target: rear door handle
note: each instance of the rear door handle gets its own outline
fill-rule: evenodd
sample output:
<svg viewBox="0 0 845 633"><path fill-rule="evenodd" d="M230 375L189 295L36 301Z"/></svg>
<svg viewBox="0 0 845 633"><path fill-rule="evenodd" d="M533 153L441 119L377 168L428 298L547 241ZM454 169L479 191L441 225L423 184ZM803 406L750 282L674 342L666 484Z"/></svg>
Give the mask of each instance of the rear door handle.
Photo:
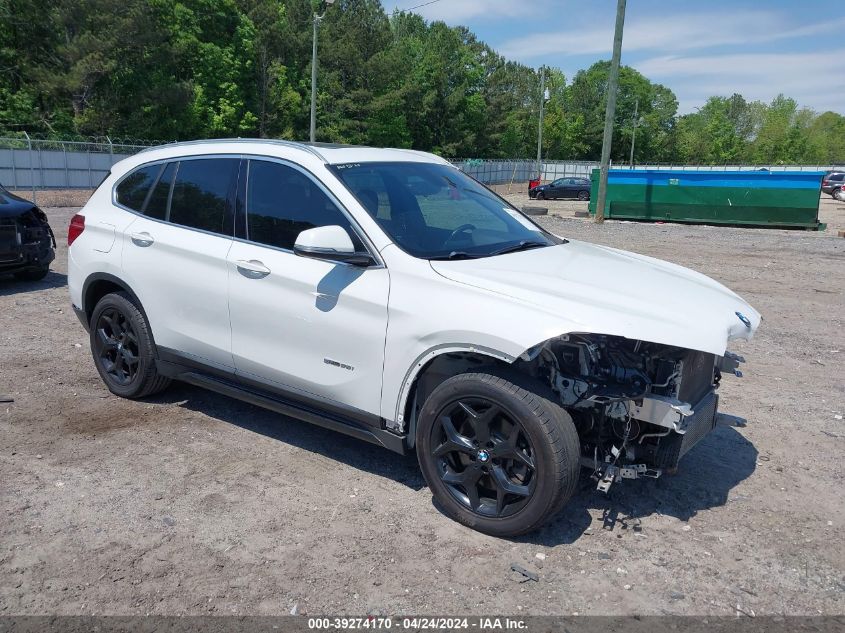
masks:
<svg viewBox="0 0 845 633"><path fill-rule="evenodd" d="M259 279L265 277L271 273L271 270L264 265L263 262L256 260L238 260L235 262L239 272L244 276L251 279Z"/></svg>
<svg viewBox="0 0 845 633"><path fill-rule="evenodd" d="M130 237L132 241L136 246L143 247L148 247L152 245L155 240L149 233L145 232L141 232L139 233L132 233Z"/></svg>

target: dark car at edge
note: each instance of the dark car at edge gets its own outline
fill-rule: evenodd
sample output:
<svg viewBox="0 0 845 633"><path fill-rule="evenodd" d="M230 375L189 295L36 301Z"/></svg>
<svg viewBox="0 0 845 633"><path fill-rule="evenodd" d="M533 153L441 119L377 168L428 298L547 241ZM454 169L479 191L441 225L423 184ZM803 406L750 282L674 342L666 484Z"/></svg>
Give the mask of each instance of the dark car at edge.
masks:
<svg viewBox="0 0 845 633"><path fill-rule="evenodd" d="M0 275L13 274L17 279L25 281L37 281L44 278L49 271L49 265L55 257L55 239L46 216L42 210L31 202L13 194L0 185Z"/></svg>
<svg viewBox="0 0 845 633"><path fill-rule="evenodd" d="M830 171L825 174L822 180L822 184L821 188L823 192L835 198L837 191L841 189L845 183L845 172L837 171Z"/></svg>
<svg viewBox="0 0 845 633"><path fill-rule="evenodd" d="M550 183L540 185L529 189L529 197L533 199L543 200L544 199L569 198L585 201L590 199L591 182L588 178L570 177L557 179Z"/></svg>

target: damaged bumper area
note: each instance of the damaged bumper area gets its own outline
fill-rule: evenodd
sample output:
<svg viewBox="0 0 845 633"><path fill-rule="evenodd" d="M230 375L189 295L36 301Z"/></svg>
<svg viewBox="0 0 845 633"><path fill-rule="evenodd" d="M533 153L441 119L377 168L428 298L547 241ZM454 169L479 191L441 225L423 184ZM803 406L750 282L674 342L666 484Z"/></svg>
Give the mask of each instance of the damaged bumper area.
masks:
<svg viewBox="0 0 845 633"><path fill-rule="evenodd" d="M676 470L681 459L719 424L744 427L744 420L718 413L718 386L724 374L742 375L738 368L745 359L729 352L720 357L704 352L610 336L569 334L547 342L523 354L519 361L521 369L548 383L574 421L580 437L582 465L592 469L599 490L607 491L614 482L627 478L656 477Z"/></svg>
<svg viewBox="0 0 845 633"><path fill-rule="evenodd" d="M45 216L36 206L25 211L0 215L0 274L24 272L45 269L55 257L55 239Z"/></svg>

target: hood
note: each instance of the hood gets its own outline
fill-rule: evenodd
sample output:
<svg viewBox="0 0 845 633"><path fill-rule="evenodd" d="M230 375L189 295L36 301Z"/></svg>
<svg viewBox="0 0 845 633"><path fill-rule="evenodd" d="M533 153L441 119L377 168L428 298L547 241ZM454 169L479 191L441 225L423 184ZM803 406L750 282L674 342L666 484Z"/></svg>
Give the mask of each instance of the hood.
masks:
<svg viewBox="0 0 845 633"><path fill-rule="evenodd" d="M438 273L452 281L502 295L548 315L555 322L549 326L561 334L573 332L613 335L723 355L730 339L751 339L761 320L759 313L731 290L702 274L668 262L624 251L577 241L571 241L560 245L474 260L432 261L431 266ZM748 321L748 326L737 314Z"/></svg>
<svg viewBox="0 0 845 633"><path fill-rule="evenodd" d="M36 207L32 202L19 197L9 192L4 189L0 188L0 218L17 217Z"/></svg>

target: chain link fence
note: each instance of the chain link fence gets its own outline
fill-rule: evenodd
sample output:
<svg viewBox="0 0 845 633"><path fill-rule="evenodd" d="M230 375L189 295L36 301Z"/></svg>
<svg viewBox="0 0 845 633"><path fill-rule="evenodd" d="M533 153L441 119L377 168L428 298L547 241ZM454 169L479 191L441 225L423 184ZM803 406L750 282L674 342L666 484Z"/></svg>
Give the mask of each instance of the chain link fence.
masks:
<svg viewBox="0 0 845 633"><path fill-rule="evenodd" d="M21 136L10 136L0 137L0 184L11 190L76 189L93 189L105 178L113 164L146 148L162 142L125 139L56 140L34 138L25 134Z"/></svg>
<svg viewBox="0 0 845 633"><path fill-rule="evenodd" d="M537 177L538 171L536 159L455 159L452 163L465 172L486 185L506 185L514 184L527 185L528 181ZM845 163L837 164L796 165L774 164L761 165L749 164L702 165L696 164L661 163L637 164L633 167L638 170L655 169L667 169L687 171L759 171L763 170L775 172L782 171L827 171L838 170L845 171ZM590 178L592 171L600 166L598 161L542 161L541 180L547 182L560 178L569 177ZM630 168L626 163L611 164L611 168L620 169Z"/></svg>
<svg viewBox="0 0 845 633"><path fill-rule="evenodd" d="M168 142L133 139L112 139L108 137L77 140L57 140L34 138L25 134L0 137L0 184L11 190L76 189L94 189L105 177L113 164L146 148ZM453 164L486 185L525 185L538 174L537 160L533 159L487 159L466 158L452 160ZM836 169L845 169L845 165L752 165L748 164L700 165L665 163L637 164L636 169L661 169L721 171L739 170L744 171L764 170L775 171L824 171ZM565 177L578 177L589 178L593 170L599 167L598 161L547 161L542 162L541 179L546 182ZM616 168L626 168L625 163L611 165Z"/></svg>

